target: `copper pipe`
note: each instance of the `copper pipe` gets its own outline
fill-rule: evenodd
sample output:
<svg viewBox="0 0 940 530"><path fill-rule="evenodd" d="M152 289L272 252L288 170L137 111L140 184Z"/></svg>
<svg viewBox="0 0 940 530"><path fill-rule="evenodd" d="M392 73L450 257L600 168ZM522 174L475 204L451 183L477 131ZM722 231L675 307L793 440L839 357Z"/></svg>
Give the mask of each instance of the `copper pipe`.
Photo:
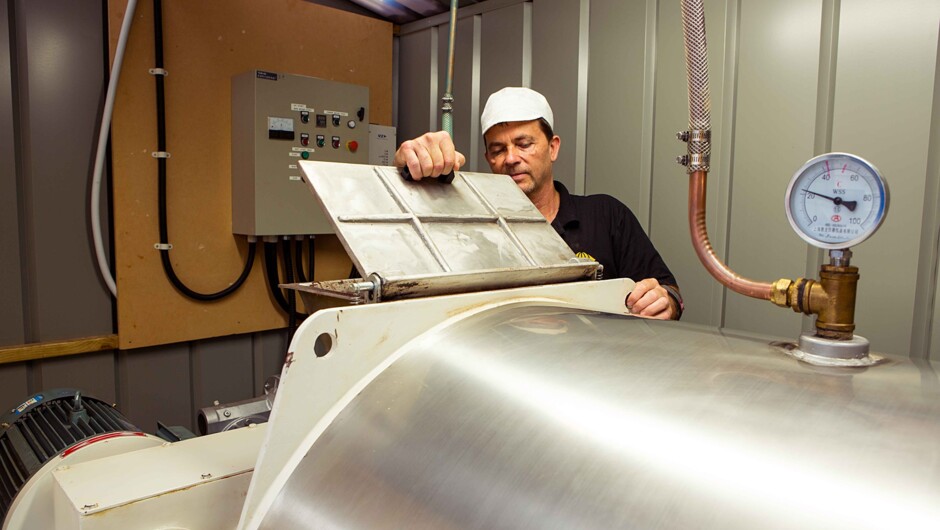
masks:
<svg viewBox="0 0 940 530"><path fill-rule="evenodd" d="M706 193L707 171L695 171L690 174L689 197L689 223L693 247L698 257L708 272L721 283L730 289L738 293L755 298L770 300L772 288L770 283L757 282L743 277L737 274L724 264L714 251L709 240L706 223Z"/></svg>

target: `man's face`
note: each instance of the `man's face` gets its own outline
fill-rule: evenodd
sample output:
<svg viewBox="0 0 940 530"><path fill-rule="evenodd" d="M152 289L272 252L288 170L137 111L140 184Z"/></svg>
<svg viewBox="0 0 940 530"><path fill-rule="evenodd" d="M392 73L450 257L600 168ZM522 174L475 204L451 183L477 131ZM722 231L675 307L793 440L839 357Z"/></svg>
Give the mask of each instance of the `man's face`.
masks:
<svg viewBox="0 0 940 530"><path fill-rule="evenodd" d="M556 135L549 141L541 128L538 119L533 121L500 123L490 128L484 136L486 151L486 158L493 173L510 175L525 194L531 197L543 191L547 187L552 188L552 163L556 160L561 139Z"/></svg>

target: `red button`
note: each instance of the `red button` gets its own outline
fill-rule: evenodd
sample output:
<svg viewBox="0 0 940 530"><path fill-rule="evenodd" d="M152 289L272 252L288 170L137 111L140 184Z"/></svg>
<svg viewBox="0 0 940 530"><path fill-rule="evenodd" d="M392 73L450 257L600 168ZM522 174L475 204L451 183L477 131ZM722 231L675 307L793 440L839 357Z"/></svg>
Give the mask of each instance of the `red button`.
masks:
<svg viewBox="0 0 940 530"><path fill-rule="evenodd" d="M351 141L347 142L347 147L349 151L355 153L357 150L359 145L357 141Z"/></svg>

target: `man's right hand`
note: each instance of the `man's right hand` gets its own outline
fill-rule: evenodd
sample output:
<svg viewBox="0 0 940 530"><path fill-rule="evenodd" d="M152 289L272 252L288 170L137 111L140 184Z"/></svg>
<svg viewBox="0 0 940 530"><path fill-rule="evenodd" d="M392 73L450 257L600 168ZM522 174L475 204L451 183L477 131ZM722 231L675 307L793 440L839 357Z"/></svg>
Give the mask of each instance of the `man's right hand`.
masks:
<svg viewBox="0 0 940 530"><path fill-rule="evenodd" d="M400 168L407 165L414 180L419 180L424 177L438 177L458 170L466 161L464 155L456 151L454 144L448 133L443 131L427 133L417 138L403 142L395 154L394 165Z"/></svg>

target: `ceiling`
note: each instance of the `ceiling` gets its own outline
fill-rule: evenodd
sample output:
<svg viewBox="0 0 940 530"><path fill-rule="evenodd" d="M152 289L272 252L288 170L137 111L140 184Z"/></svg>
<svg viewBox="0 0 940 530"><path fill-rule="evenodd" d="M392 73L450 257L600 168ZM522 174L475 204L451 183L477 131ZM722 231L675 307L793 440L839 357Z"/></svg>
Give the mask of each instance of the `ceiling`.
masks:
<svg viewBox="0 0 940 530"><path fill-rule="evenodd" d="M342 8L341 3L354 4L364 9L374 16L396 24L404 24L446 12L450 9L450 0L343 0L327 2L312 0L316 3L329 4L333 6ZM463 7L474 4L481 0L458 0L458 6Z"/></svg>

